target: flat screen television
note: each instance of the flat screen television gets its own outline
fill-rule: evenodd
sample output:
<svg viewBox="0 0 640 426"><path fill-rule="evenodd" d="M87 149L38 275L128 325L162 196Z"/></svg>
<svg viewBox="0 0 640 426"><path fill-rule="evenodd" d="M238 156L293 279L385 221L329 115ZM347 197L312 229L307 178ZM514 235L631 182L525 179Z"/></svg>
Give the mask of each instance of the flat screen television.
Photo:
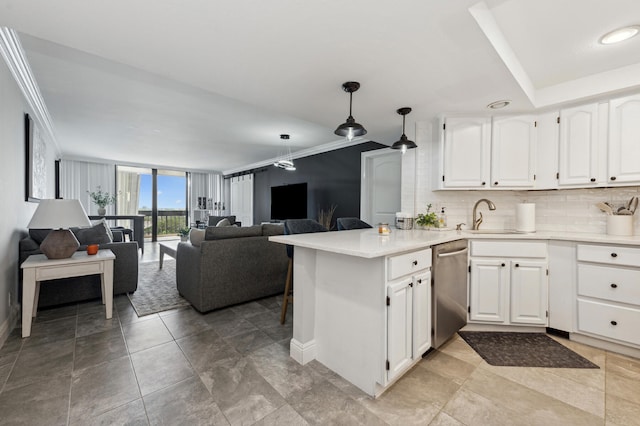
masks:
<svg viewBox="0 0 640 426"><path fill-rule="evenodd" d="M307 183L302 183L271 187L271 220L300 219L307 218Z"/></svg>

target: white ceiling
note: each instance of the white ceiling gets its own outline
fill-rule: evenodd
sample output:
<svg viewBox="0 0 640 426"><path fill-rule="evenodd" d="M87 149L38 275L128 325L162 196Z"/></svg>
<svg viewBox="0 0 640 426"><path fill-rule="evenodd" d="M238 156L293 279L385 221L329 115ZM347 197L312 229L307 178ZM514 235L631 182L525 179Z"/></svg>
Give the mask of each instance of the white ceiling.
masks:
<svg viewBox="0 0 640 426"><path fill-rule="evenodd" d="M63 158L92 158L130 164L143 164L179 169L233 171L278 156L280 133L289 133L293 152L339 142L333 131L348 116L348 95L340 89L343 81L358 80L362 88L354 94L354 117L368 129L367 139L391 145L401 134L401 119L394 110L410 105L407 134L412 139L411 124L447 112L486 113L485 105L500 98L514 101L505 113L523 112L640 88L640 36L614 47L596 43L604 32L626 25L640 23L640 1L634 0L490 0L478 4L478 0L399 0L391 2L365 0L305 2L297 0L163 0L112 1L82 0L0 0L0 25L16 29L50 113Z"/></svg>

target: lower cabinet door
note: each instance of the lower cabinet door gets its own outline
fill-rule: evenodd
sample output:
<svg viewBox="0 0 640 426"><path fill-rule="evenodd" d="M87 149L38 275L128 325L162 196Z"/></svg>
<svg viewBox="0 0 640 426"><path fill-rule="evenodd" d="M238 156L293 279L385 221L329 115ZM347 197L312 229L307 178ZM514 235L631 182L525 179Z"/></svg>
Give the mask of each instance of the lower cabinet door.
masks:
<svg viewBox="0 0 640 426"><path fill-rule="evenodd" d="M431 346L431 271L415 276L413 282L413 359L421 357Z"/></svg>
<svg viewBox="0 0 640 426"><path fill-rule="evenodd" d="M506 315L508 300L508 268L507 261L498 259L499 260L471 259L471 269L469 294L470 310L469 319L472 321L477 321L497 323L504 323L507 319Z"/></svg>
<svg viewBox="0 0 640 426"><path fill-rule="evenodd" d="M392 283L387 286L387 295L388 299L387 314L387 380L390 381L398 376L411 364L413 352L412 343L412 324L413 320L412 315L412 293L413 279L409 277Z"/></svg>
<svg viewBox="0 0 640 426"><path fill-rule="evenodd" d="M510 301L511 323L538 325L547 325L548 294L547 265L547 261L527 261L511 260L510 296Z"/></svg>

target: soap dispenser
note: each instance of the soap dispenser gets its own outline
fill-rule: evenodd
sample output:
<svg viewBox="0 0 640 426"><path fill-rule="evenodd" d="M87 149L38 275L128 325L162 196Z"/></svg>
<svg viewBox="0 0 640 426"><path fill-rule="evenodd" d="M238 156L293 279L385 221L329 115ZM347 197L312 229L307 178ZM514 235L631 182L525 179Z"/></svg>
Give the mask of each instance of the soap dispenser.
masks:
<svg viewBox="0 0 640 426"><path fill-rule="evenodd" d="M445 207L441 207L441 212L438 219L439 221L439 227L442 228L446 228L447 226L447 220L445 212Z"/></svg>

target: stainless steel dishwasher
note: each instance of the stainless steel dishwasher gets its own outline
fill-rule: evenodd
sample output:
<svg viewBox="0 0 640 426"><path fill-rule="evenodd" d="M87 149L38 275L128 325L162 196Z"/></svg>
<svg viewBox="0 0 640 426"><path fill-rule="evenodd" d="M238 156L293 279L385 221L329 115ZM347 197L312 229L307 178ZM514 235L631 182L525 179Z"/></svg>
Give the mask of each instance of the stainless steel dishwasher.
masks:
<svg viewBox="0 0 640 426"><path fill-rule="evenodd" d="M438 245L432 247L433 258L432 269L432 319L434 329L432 347L438 348L467 323L467 240L460 240Z"/></svg>

